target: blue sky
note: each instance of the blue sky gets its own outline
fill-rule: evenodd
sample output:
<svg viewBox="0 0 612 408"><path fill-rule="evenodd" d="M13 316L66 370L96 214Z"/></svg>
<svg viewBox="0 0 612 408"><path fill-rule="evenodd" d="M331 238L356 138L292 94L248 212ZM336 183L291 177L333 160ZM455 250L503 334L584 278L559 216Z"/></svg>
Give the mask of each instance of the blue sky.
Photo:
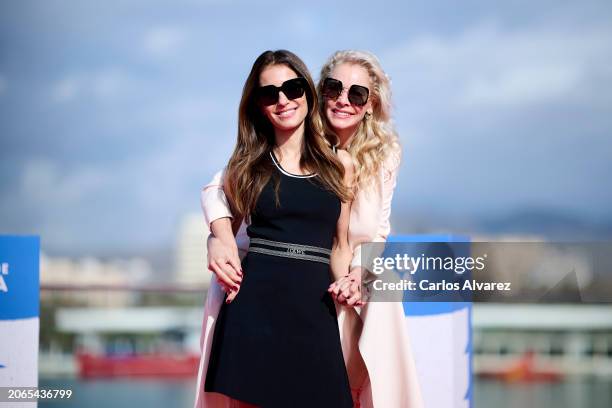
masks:
<svg viewBox="0 0 612 408"><path fill-rule="evenodd" d="M199 189L225 163L235 142L237 107L243 82L256 56L266 49L288 48L303 58L316 78L323 61L336 49L367 49L377 54L392 80L396 123L405 150L391 220L405 232L415 220L427 225L428 219L492 217L536 207L601 221L612 219L612 40L612 3L604 1L569 2L547 1L488 2L480 1L307 3L220 1L157 1L105 2L83 1L3 2L0 6L0 233L40 233L43 247L55 251L137 249L167 246L173 242L181 215L199 210Z"/></svg>

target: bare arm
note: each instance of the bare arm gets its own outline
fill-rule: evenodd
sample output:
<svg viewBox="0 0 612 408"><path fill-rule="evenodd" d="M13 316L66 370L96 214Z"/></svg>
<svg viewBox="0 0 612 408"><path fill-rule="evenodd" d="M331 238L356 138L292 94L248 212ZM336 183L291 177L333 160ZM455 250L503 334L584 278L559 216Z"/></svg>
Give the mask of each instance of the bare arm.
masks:
<svg viewBox="0 0 612 408"><path fill-rule="evenodd" d="M336 301L350 305L358 304L360 300L360 291L361 281L355 276L350 276L349 269L352 257L352 252L349 244L348 235L350 216L350 207L352 202L343 202L341 205L341 213L338 220L330 264L334 278L334 282L330 285L329 290ZM351 186L353 181L354 171L353 164L350 156L345 150L338 150L338 157L345 167L344 185Z"/></svg>

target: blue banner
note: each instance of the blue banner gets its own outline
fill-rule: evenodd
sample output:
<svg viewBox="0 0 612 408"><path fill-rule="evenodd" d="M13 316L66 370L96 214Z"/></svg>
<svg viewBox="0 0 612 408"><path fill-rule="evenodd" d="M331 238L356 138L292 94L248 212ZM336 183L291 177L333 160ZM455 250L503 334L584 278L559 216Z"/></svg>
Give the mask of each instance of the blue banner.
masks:
<svg viewBox="0 0 612 408"><path fill-rule="evenodd" d="M30 318L39 316L39 260L40 242L37 236L0 236L0 320L9 320Z"/></svg>
<svg viewBox="0 0 612 408"><path fill-rule="evenodd" d="M404 296L403 307L410 333L425 404L426 407L470 408L473 403L471 309L471 302L436 302L410 301L410 296ZM431 250L439 251L439 245L428 245L428 243L446 243L451 256L464 255L469 251L470 238L466 236L448 235L401 235L388 237L387 243L403 243L412 253L416 248L425 253ZM440 389L446 391L441 394Z"/></svg>

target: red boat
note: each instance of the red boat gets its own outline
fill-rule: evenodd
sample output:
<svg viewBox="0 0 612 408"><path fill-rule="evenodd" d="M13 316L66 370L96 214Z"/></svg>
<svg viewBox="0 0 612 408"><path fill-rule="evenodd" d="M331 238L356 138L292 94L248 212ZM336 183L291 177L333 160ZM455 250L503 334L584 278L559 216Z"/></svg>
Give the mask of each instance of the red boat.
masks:
<svg viewBox="0 0 612 408"><path fill-rule="evenodd" d="M498 371L480 371L479 377L484 378L495 379L507 382L555 382L562 379L563 374L557 370L549 368L536 366L533 352L526 352L520 359L509 366Z"/></svg>
<svg viewBox="0 0 612 408"><path fill-rule="evenodd" d="M153 354L99 355L79 351L76 355L79 371L79 377L84 378L117 377L196 377L199 363L200 355L188 354L165 354L159 353Z"/></svg>

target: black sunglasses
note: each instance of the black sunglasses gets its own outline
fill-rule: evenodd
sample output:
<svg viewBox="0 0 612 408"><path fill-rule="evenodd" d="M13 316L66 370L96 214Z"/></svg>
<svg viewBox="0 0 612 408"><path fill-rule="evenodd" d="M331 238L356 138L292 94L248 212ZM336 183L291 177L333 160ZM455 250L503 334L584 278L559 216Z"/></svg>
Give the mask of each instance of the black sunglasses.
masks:
<svg viewBox="0 0 612 408"><path fill-rule="evenodd" d="M279 98L279 93L282 91L287 98L291 100L302 97L308 87L308 83L304 77L298 77L286 81L279 87L271 85L260 87L256 90L256 95L258 100L262 105L267 106L272 105L277 103Z"/></svg>
<svg viewBox="0 0 612 408"><path fill-rule="evenodd" d="M348 99L352 105L361 106L367 104L369 93L369 89L366 87L358 85L352 85L348 91ZM344 88L342 82L333 78L326 78L323 83L322 90L322 96L331 99L337 99L341 94Z"/></svg>

